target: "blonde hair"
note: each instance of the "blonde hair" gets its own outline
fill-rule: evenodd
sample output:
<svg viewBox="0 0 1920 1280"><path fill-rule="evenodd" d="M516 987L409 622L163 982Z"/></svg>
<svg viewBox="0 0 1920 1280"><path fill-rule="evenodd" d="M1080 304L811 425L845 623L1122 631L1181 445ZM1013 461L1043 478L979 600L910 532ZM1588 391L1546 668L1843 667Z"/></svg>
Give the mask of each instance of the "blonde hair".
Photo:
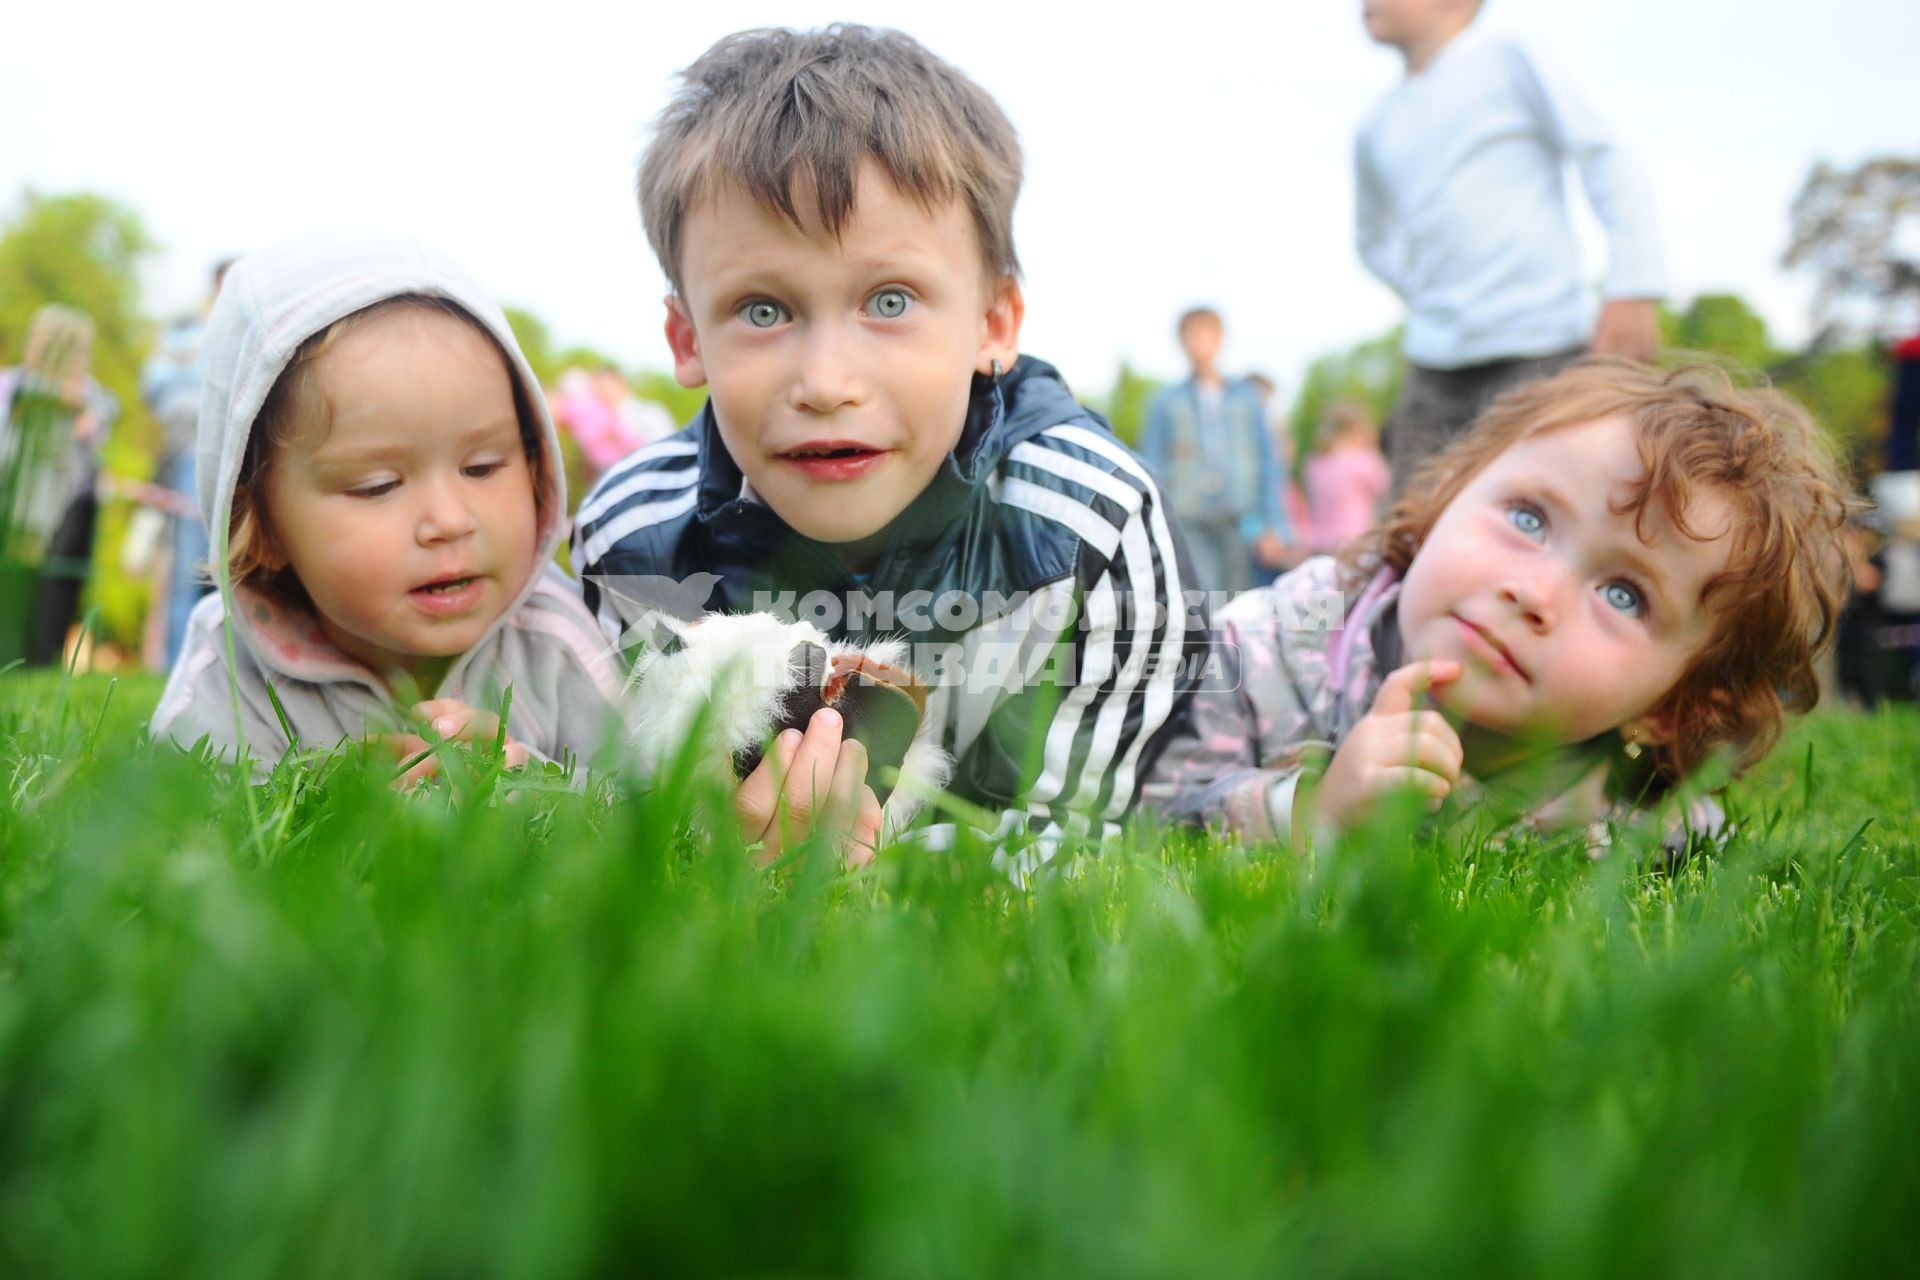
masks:
<svg viewBox="0 0 1920 1280"><path fill-rule="evenodd" d="M26 377L76 403L83 397L90 370L95 326L90 316L81 310L61 304L49 303L38 308L31 318L21 361L22 372Z"/></svg>
<svg viewBox="0 0 1920 1280"><path fill-rule="evenodd" d="M1672 724L1673 737L1653 749L1652 772L1670 785L1722 747L1736 751L1736 771L1751 766L1778 738L1786 710L1805 712L1818 700L1815 660L1829 644L1851 579L1840 533L1854 503L1845 495L1832 444L1797 404L1769 387L1744 388L1724 369L1699 363L1666 371L1619 360L1592 360L1501 396L1481 415L1470 432L1417 471L1379 527L1345 551L1343 561L1355 576L1376 565L1405 573L1445 508L1492 459L1523 438L1618 415L1633 422L1646 475L1618 511L1634 514L1640 532L1655 501L1686 537L1699 536L1685 521L1695 492L1709 490L1729 501L1735 515L1727 567L1707 582L1700 601L1714 619L1712 635L1656 710Z"/></svg>
<svg viewBox="0 0 1920 1280"><path fill-rule="evenodd" d="M801 180L810 188L820 222L836 236L851 216L859 172L865 161L876 161L898 190L928 206L959 198L971 212L988 273L1009 278L1019 274L1011 217L1022 179L1022 159L1014 129L995 101L966 76L903 33L838 24L813 33L766 28L735 33L718 41L683 73L682 86L664 111L639 169L638 197L649 241L676 293L683 290L678 261L687 213L696 201L731 183L799 227L802 220L792 194Z"/></svg>
<svg viewBox="0 0 1920 1280"><path fill-rule="evenodd" d="M544 518L548 501L547 460L538 420L511 359L488 328L453 301L429 295L407 294L390 297L338 320L304 341L276 380L253 423L235 487L229 521L228 572L235 585L247 584L303 606L310 602L277 545L265 501L265 481L280 449L306 436L323 436L331 429L333 408L318 372L319 361L344 338L382 314L403 310L453 316L483 335L501 358L512 390L522 444L533 476L537 512Z"/></svg>

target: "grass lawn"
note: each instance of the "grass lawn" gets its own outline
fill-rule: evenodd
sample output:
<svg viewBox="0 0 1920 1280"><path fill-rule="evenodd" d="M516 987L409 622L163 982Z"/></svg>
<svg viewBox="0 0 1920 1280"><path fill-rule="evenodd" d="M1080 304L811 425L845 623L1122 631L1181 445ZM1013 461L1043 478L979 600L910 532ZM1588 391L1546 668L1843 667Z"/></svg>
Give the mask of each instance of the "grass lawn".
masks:
<svg viewBox="0 0 1920 1280"><path fill-rule="evenodd" d="M1592 863L1569 843L1386 823L1312 860L1152 835L1022 892L992 870L985 849L891 857L855 876L811 855L770 873L684 835L685 787L636 796L497 777L482 761L430 796L395 797L380 766L341 758L246 787L230 769L142 741L158 683L0 675L0 1273L25 1276L1072 1275L1880 1275L1920 1271L1920 714L1821 713L1729 798L1740 833L1721 855L1662 873L1631 847Z"/></svg>

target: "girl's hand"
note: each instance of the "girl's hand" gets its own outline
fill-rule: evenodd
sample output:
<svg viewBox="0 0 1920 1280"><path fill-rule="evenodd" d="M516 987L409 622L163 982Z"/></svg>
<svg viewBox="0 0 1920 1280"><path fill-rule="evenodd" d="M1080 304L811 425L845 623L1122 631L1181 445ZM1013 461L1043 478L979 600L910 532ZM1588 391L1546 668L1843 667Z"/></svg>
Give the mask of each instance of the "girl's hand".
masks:
<svg viewBox="0 0 1920 1280"><path fill-rule="evenodd" d="M409 732L394 732L371 736L367 741L387 752L396 766L428 751L430 746L420 735ZM419 760L394 779L391 785L394 790L407 791L419 785L438 771L438 756L430 754Z"/></svg>
<svg viewBox="0 0 1920 1280"><path fill-rule="evenodd" d="M456 699L435 699L418 703L411 710L417 720L430 727L439 739L462 741L478 745L491 745L500 733L500 721L496 714L475 709ZM435 754L419 762L399 781L408 786L414 785L439 771L439 757ZM532 758L529 750L508 735L503 746L504 763L510 768L522 767ZM411 740L419 744L415 750L425 750L429 744L420 735L400 734L388 737Z"/></svg>
<svg viewBox="0 0 1920 1280"><path fill-rule="evenodd" d="M1365 816L1379 797L1395 789L1410 786L1423 791L1437 810L1460 776L1464 751L1457 732L1438 711L1418 709L1420 695L1433 686L1451 682L1462 674L1461 664L1447 659L1412 663L1395 670L1384 681L1371 708L1340 745L1313 796L1318 818L1343 831Z"/></svg>
<svg viewBox="0 0 1920 1280"><path fill-rule="evenodd" d="M817 831L845 848L848 866L859 868L872 860L882 825L881 805L866 780L868 758L863 744L843 737L843 718L833 709L821 709L813 714L804 733L792 727L780 733L754 770L739 784L733 804L743 841L762 844L762 862L772 862L785 850Z"/></svg>

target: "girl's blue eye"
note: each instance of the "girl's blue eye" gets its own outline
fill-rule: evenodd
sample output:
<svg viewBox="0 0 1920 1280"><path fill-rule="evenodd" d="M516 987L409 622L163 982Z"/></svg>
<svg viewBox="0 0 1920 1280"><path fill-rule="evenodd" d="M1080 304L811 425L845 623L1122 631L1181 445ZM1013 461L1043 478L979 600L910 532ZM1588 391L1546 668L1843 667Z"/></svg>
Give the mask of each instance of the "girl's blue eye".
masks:
<svg viewBox="0 0 1920 1280"><path fill-rule="evenodd" d="M746 304L741 313L749 325L758 328L771 328L781 322L785 315L784 310L778 303L762 300Z"/></svg>
<svg viewBox="0 0 1920 1280"><path fill-rule="evenodd" d="M1528 504L1515 504L1509 508L1509 520L1518 531L1531 538L1536 538L1545 532L1546 524L1544 517L1539 510Z"/></svg>
<svg viewBox="0 0 1920 1280"><path fill-rule="evenodd" d="M485 479L500 470L507 464L503 461L492 461L483 463L472 464L464 468L465 473L472 479Z"/></svg>
<svg viewBox="0 0 1920 1280"><path fill-rule="evenodd" d="M370 499L385 496L397 487L397 481L389 481L348 490L348 496L363 499Z"/></svg>
<svg viewBox="0 0 1920 1280"><path fill-rule="evenodd" d="M1623 581L1613 581L1603 585L1601 589L1602 597L1609 605L1617 610L1637 616L1644 610L1644 603L1640 591L1631 584Z"/></svg>
<svg viewBox="0 0 1920 1280"><path fill-rule="evenodd" d="M874 295L870 304L873 314L885 318L897 318L909 308L911 301L904 291L897 289L885 289Z"/></svg>

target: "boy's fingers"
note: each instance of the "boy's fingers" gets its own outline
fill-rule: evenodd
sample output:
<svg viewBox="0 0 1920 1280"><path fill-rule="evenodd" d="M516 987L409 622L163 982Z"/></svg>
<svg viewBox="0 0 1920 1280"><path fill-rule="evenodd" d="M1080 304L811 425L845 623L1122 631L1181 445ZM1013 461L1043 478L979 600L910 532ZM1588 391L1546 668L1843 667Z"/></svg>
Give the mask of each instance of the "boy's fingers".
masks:
<svg viewBox="0 0 1920 1280"><path fill-rule="evenodd" d="M735 790L734 807L744 843L753 844L765 839L776 812L778 797L791 761L799 746L802 736L799 730L789 729L776 736L772 750L767 752Z"/></svg>
<svg viewBox="0 0 1920 1280"><path fill-rule="evenodd" d="M860 805L860 792L865 789L868 759L864 746L856 740L847 740L842 743L835 765L829 793L829 811L836 821L850 821L857 817Z"/></svg>
<svg viewBox="0 0 1920 1280"><path fill-rule="evenodd" d="M1410 713L1419 706L1420 695L1435 685L1444 684L1458 678L1462 670L1461 665L1454 660L1437 659L1411 663L1397 669L1385 679L1373 702L1370 715L1390 715Z"/></svg>
<svg viewBox="0 0 1920 1280"><path fill-rule="evenodd" d="M850 869L859 869L871 863L874 858L884 821L883 809L871 786L862 786L860 804L848 848L847 862Z"/></svg>
<svg viewBox="0 0 1920 1280"><path fill-rule="evenodd" d="M804 836L811 828L814 816L829 795L842 745L842 718L830 708L816 711L811 718L781 789L787 813L792 820L789 830L795 839Z"/></svg>

